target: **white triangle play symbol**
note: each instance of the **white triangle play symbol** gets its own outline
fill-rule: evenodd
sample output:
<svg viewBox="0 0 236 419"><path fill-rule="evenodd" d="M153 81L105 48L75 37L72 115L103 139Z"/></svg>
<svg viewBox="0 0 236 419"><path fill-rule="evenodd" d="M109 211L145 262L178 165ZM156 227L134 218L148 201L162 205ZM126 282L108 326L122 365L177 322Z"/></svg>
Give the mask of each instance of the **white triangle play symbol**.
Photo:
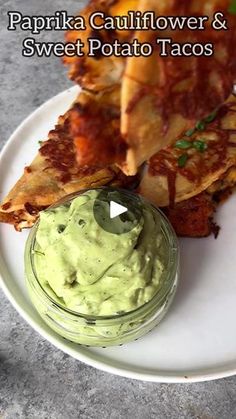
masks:
<svg viewBox="0 0 236 419"><path fill-rule="evenodd" d="M110 218L113 219L122 214L128 212L128 209L125 207L113 201L111 201L110 204Z"/></svg>

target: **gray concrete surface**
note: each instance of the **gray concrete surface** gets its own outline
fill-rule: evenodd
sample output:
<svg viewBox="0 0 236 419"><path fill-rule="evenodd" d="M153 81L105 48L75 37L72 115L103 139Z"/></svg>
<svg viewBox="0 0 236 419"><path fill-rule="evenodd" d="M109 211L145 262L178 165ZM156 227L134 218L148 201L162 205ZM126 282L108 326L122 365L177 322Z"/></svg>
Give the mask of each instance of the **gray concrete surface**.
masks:
<svg viewBox="0 0 236 419"><path fill-rule="evenodd" d="M0 419L72 419L76 418L85 419L166 419L190 418L203 419L236 419L236 377L208 383L189 385L160 385L129 380L104 373L78 362L59 351L36 334L18 315L0 291ZM1 27L0 32L0 84L1 88L0 99L0 148L12 132L25 117L47 99L66 88L70 83L66 78L64 69L56 58L44 59L22 59L21 54L21 44L24 34L20 32L7 33L6 29L7 23L6 14L8 10L18 10L24 13L46 14L66 8L72 12L77 10L81 2L70 0L65 1L61 0L0 0ZM42 40L56 37L53 32L37 37Z"/></svg>

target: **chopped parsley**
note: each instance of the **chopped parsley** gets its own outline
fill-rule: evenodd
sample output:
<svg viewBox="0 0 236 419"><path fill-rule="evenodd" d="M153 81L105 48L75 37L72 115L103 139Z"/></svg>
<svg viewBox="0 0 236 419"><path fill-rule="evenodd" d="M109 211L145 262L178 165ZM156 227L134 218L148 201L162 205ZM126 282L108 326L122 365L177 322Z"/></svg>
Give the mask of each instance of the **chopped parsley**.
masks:
<svg viewBox="0 0 236 419"><path fill-rule="evenodd" d="M203 152L207 150L208 148L208 144L203 140L197 140L193 142L193 147L200 152Z"/></svg>
<svg viewBox="0 0 236 419"><path fill-rule="evenodd" d="M206 123L210 123L214 121L213 120L216 118L217 114L217 111L214 111L214 112L207 116L204 120Z"/></svg>
<svg viewBox="0 0 236 419"><path fill-rule="evenodd" d="M195 132L195 128L188 130L185 134L187 137L191 137Z"/></svg>
<svg viewBox="0 0 236 419"><path fill-rule="evenodd" d="M197 130L203 131L204 130L206 126L204 121L202 120L203 121L199 121L196 125Z"/></svg>
<svg viewBox="0 0 236 419"><path fill-rule="evenodd" d="M184 168L185 167L187 162L189 158L188 154L186 153L182 155L181 155L178 160L178 165L180 168Z"/></svg>
<svg viewBox="0 0 236 419"><path fill-rule="evenodd" d="M192 143L189 140L182 139L178 140L175 144L175 147L179 149L188 149L192 147Z"/></svg>

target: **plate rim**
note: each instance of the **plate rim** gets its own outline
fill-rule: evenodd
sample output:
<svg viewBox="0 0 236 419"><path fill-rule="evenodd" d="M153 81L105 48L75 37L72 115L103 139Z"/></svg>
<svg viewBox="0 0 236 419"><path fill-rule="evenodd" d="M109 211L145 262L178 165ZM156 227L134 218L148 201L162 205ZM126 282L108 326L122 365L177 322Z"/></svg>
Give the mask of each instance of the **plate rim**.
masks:
<svg viewBox="0 0 236 419"><path fill-rule="evenodd" d="M210 367L207 373L205 368L204 371L197 370L190 372L186 371L186 374L182 372L173 374L169 373L165 375L159 374L156 371L147 373L135 371L131 369L123 367L113 366L108 362L96 359L93 357L85 354L68 346L66 341L62 343L57 336L50 335L50 328L48 331L29 315L25 309L15 300L14 296L10 291L7 285L7 280L4 279L4 269L0 265L0 286L8 300L24 320L38 333L47 341L49 342L58 349L71 356L75 359L95 368L101 371L107 372L122 377L156 383L173 383L177 384L184 383L193 383L209 381L228 377L236 375L236 358L231 367L223 366L218 368ZM26 125L46 106L50 106L50 104L64 95L71 94L80 89L79 86L73 86L52 97L37 108L28 116L24 119L14 131L3 147L0 153L0 165L1 165L5 155L8 151L8 149L17 137L22 128Z"/></svg>

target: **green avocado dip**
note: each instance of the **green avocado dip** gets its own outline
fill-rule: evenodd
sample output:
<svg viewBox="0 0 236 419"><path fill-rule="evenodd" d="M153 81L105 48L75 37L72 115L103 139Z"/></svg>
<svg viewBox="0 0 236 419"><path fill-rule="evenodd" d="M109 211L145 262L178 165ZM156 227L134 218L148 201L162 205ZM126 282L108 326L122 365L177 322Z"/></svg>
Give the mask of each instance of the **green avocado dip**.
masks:
<svg viewBox="0 0 236 419"><path fill-rule="evenodd" d="M142 306L150 301L162 286L165 267L165 240L161 231L160 215L149 206L142 205L142 215L134 227L122 234L113 234L103 229L96 221L94 215L94 202L98 197L98 191L92 190L83 193L68 203L50 209L41 213L35 240L34 253L34 268L40 285L55 302L74 312L90 316L115 316L130 312ZM105 201L100 203L100 208L106 215L109 211L109 203ZM127 221L123 223L121 217L116 217L113 221L122 230L122 223L127 225ZM112 191L112 197L114 201L120 197L118 191Z"/></svg>

